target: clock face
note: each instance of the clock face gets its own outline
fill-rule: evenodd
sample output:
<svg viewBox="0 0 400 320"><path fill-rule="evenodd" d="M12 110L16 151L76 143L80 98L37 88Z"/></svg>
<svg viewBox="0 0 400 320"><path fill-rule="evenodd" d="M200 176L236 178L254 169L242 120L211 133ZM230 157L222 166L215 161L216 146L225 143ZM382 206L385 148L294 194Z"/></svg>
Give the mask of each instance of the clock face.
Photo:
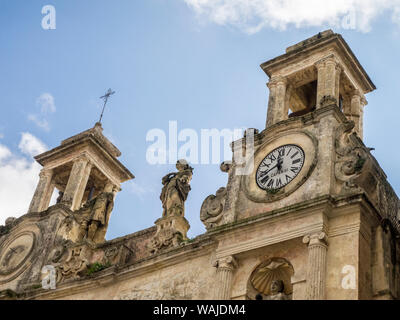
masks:
<svg viewBox="0 0 400 320"><path fill-rule="evenodd" d="M5 275L9 274L13 272L23 265L27 258L30 254L32 250L34 243L34 236L29 233L24 233L19 236L13 240L0 252L0 275Z"/></svg>
<svg viewBox="0 0 400 320"><path fill-rule="evenodd" d="M258 168L256 174L256 182L259 187L265 190L277 190L282 188L288 184L298 175L302 168L305 160L305 153L298 145L283 145L273 150L263 159Z"/></svg>

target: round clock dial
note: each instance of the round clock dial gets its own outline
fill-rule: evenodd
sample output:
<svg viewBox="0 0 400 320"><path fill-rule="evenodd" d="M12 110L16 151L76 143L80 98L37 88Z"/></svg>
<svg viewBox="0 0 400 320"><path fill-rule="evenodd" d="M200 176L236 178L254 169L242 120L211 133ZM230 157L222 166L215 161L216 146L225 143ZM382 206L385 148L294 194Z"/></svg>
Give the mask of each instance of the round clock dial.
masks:
<svg viewBox="0 0 400 320"><path fill-rule="evenodd" d="M305 160L305 153L298 145L283 145L273 150L263 159L258 168L256 174L256 182L259 187L265 190L275 190L280 189L288 184L298 175L302 168Z"/></svg>
<svg viewBox="0 0 400 320"><path fill-rule="evenodd" d="M27 258L30 254L32 250L34 243L34 236L29 233L24 233L19 236L10 242L0 253L0 275L4 275L9 274L13 272L23 265Z"/></svg>

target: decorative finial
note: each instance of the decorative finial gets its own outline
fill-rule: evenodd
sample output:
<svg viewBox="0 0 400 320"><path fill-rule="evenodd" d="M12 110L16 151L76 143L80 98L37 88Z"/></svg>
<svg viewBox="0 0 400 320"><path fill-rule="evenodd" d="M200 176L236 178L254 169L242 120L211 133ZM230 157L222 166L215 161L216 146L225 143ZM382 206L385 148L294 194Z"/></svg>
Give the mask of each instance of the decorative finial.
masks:
<svg viewBox="0 0 400 320"><path fill-rule="evenodd" d="M115 94L115 91L110 90L112 89L107 89L109 90L101 97L99 98L104 100L104 103L101 115L100 116L99 122L100 124L103 116L103 115L108 99L111 95Z"/></svg>

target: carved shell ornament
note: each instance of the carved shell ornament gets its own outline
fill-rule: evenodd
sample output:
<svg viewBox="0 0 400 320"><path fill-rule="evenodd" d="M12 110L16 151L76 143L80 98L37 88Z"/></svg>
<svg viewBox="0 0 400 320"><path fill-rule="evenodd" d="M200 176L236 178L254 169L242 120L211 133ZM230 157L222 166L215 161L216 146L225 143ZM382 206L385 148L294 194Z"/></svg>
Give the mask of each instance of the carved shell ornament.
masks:
<svg viewBox="0 0 400 320"><path fill-rule="evenodd" d="M271 294L271 285L273 281L277 280L281 280L284 285L284 293L287 295L291 294L293 290L291 282L291 278L294 273L293 266L286 259L282 258L271 258L264 262L259 265L253 272L250 278L250 282L254 289L258 291L258 292L267 296Z"/></svg>

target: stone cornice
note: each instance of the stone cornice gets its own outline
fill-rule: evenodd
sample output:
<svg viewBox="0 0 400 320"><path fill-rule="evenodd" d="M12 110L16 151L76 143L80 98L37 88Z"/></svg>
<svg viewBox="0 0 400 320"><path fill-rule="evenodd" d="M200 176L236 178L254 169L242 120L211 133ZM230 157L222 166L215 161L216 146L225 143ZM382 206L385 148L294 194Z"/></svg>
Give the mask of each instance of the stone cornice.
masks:
<svg viewBox="0 0 400 320"><path fill-rule="evenodd" d="M335 104L332 104L319 108L314 111L301 116L289 118L270 126L259 133L254 135L254 146L257 147L262 143L265 142L266 136L273 136L277 135L282 132L287 132L306 129L305 126L312 123L320 121L324 117L331 115L340 123L343 123L348 121L346 117ZM237 148L245 148L246 144L246 138L244 137L231 143L232 150L235 150Z"/></svg>
<svg viewBox="0 0 400 320"><path fill-rule="evenodd" d="M359 62L357 58L341 35L332 32L320 37L313 37L302 42L305 45L298 45L294 46L284 54L261 64L261 68L270 78L274 72L299 59L304 59L304 54L310 54L319 50L330 47L335 48L337 52L344 60L348 66L350 71L359 79L362 81L364 93L370 92L377 89L366 72ZM312 42L308 40L313 39Z"/></svg>
<svg viewBox="0 0 400 320"><path fill-rule="evenodd" d="M85 145L94 147L97 152L102 157L107 161L111 163L114 168L118 170L118 173L121 177L123 181L129 180L134 178L134 176L121 162L99 143L97 139L94 138L94 136L89 135L77 140L73 140L67 144L63 144L39 155L34 157L36 161L40 164L44 166L55 159L59 159L64 157L69 154L72 150L78 146L85 146Z"/></svg>
<svg viewBox="0 0 400 320"><path fill-rule="evenodd" d="M199 236L195 242L178 247L168 251L165 251L157 255L151 256L122 267L116 266L111 267L99 272L92 276L83 278L79 280L73 280L59 285L57 289L46 291L42 289L36 292L32 291L21 295L20 299L61 299L66 296L70 296L77 294L103 286L103 287L111 285L116 282L120 282L132 278L137 277L143 274L152 272L181 263L187 259L194 258L206 255L210 253L215 245L215 242L208 237L204 236Z"/></svg>

